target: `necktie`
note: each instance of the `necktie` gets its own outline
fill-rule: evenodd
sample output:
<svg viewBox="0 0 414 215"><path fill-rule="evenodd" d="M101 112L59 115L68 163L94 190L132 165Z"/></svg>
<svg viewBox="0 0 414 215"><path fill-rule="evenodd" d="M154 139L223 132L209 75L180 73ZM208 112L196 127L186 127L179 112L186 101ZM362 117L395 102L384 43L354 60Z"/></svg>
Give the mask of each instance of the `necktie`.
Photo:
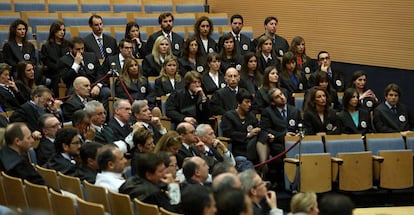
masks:
<svg viewBox="0 0 414 215"><path fill-rule="evenodd" d="M102 59L103 59L105 58L105 54L103 44L102 38L98 38L97 41L98 39L98 44L100 51Z"/></svg>
<svg viewBox="0 0 414 215"><path fill-rule="evenodd" d="M149 124L147 127L147 130L151 132L153 135L154 133L154 132L151 126Z"/></svg>
<svg viewBox="0 0 414 215"><path fill-rule="evenodd" d="M392 107L391 109L392 113L395 113L393 114L397 115L397 111L396 107Z"/></svg>
<svg viewBox="0 0 414 215"><path fill-rule="evenodd" d="M170 42L171 44L171 37L169 33L167 36L167 38Z"/></svg>
<svg viewBox="0 0 414 215"><path fill-rule="evenodd" d="M236 35L236 41L240 41L240 39L239 35Z"/></svg>
<svg viewBox="0 0 414 215"><path fill-rule="evenodd" d="M2 87L7 90L14 98L15 96L13 92L9 87L5 86Z"/></svg>
<svg viewBox="0 0 414 215"><path fill-rule="evenodd" d="M287 115L286 117L286 110L284 109L282 109L281 114L284 120L285 118L286 120Z"/></svg>

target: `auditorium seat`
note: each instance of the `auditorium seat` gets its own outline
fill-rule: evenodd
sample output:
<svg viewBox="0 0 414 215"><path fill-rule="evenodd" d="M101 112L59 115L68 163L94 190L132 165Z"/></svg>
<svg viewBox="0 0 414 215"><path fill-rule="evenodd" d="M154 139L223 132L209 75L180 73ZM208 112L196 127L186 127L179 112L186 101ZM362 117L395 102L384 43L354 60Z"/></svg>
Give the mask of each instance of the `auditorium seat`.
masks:
<svg viewBox="0 0 414 215"><path fill-rule="evenodd" d="M111 3L113 8L113 12L142 12L142 4L141 0L111 0Z"/></svg>
<svg viewBox="0 0 414 215"><path fill-rule="evenodd" d="M193 13L186 13L182 14L173 14L174 16L174 26L193 26L195 21L195 14Z"/></svg>
<svg viewBox="0 0 414 215"><path fill-rule="evenodd" d="M59 14L57 13L41 12L37 12L34 11L30 12L22 12L21 14L21 18L32 28L35 33L36 31L36 26L39 25L43 25L50 26L51 23L58 20L59 18Z"/></svg>
<svg viewBox="0 0 414 215"><path fill-rule="evenodd" d="M0 26L8 26L15 20L20 18L20 14L17 12L4 11L0 11ZM0 2L0 8L3 7L2 4L2 2Z"/></svg>
<svg viewBox="0 0 414 215"><path fill-rule="evenodd" d="M32 11L45 11L46 9L46 5L44 0L13 0L14 4L14 8L15 12Z"/></svg>
<svg viewBox="0 0 414 215"><path fill-rule="evenodd" d="M62 11L71 12L78 12L79 10L78 0L48 0L48 11L52 13L53 12L58 12Z"/></svg>
<svg viewBox="0 0 414 215"><path fill-rule="evenodd" d="M178 13L201 12L205 12L204 7L205 1L203 0L173 0L173 3L175 7L175 12Z"/></svg>
<svg viewBox="0 0 414 215"><path fill-rule="evenodd" d="M169 12L173 12L173 4L171 0L143 0L144 9L145 13L156 13Z"/></svg>
<svg viewBox="0 0 414 215"><path fill-rule="evenodd" d="M85 13L88 12L110 12L111 10L111 4L109 0L79 0L79 3L81 8L81 12Z"/></svg>

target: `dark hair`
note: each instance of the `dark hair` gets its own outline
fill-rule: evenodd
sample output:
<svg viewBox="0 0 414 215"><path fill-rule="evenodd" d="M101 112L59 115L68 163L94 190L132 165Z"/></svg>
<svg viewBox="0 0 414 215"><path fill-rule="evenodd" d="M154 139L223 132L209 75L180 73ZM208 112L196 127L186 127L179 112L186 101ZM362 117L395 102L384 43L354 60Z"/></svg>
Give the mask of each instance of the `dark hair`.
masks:
<svg viewBox="0 0 414 215"><path fill-rule="evenodd" d="M93 24L93 18L94 18L98 19L103 20L103 19L100 15L94 14L92 15L91 15L88 21L89 26L92 26Z"/></svg>
<svg viewBox="0 0 414 215"><path fill-rule="evenodd" d="M220 162L216 164L213 167L212 174L212 178L214 178L219 175L223 173L225 173L229 172L230 168L234 167L228 163L224 162Z"/></svg>
<svg viewBox="0 0 414 215"><path fill-rule="evenodd" d="M319 214L322 215L333 215L331 214L340 215L352 215L352 212L355 207L355 206L351 199L347 196L339 194L325 194L321 199L319 203L318 207L320 211Z"/></svg>
<svg viewBox="0 0 414 215"><path fill-rule="evenodd" d="M220 54L222 58L222 59L226 59L226 52L223 46L226 40L233 40L233 41L234 44L231 56L232 54L232 59L236 59L237 57L237 51L235 39L232 33L225 33L221 38L219 41L219 46Z"/></svg>
<svg viewBox="0 0 414 215"><path fill-rule="evenodd" d="M133 133L133 143L135 147L138 147L138 145L144 146L146 142L148 139L153 137L153 134L151 132L144 128L141 128L139 129Z"/></svg>
<svg viewBox="0 0 414 215"><path fill-rule="evenodd" d="M19 122L15 122L17 123L12 123L7 126L5 132L4 137L6 145L12 145L14 141L15 138L19 138L17 139L22 140L24 139L24 135L22 129L22 127L27 126L25 123Z"/></svg>
<svg viewBox="0 0 414 215"><path fill-rule="evenodd" d="M153 153L144 153L139 155L136 162L137 164L137 169L136 171L139 177L140 176L142 178L146 178L146 173L151 173L151 174L155 173L157 166L164 164L162 159L157 154Z"/></svg>
<svg viewBox="0 0 414 215"><path fill-rule="evenodd" d="M166 13L161 13L158 18L158 23L161 25L163 19L168 18L166 17L171 17L172 19L172 21L174 21L174 17L172 13L170 12L164 12Z"/></svg>
<svg viewBox="0 0 414 215"><path fill-rule="evenodd" d="M320 83L323 81L328 82L328 86L327 90L328 89L330 88L329 79L328 73L320 71L318 72L317 72L315 76L315 80L314 82L316 86L320 86Z"/></svg>
<svg viewBox="0 0 414 215"><path fill-rule="evenodd" d="M36 96L40 97L41 96L45 93L49 93L52 94L52 92L49 88L44 85L39 85L37 86L33 89L31 93L31 97L32 99Z"/></svg>
<svg viewBox="0 0 414 215"><path fill-rule="evenodd" d="M355 71L352 75L351 81L350 83L350 87L355 87L354 82L355 81L360 77L365 75L366 76L367 76L365 72L361 70L359 70ZM366 89L366 85L364 90L365 91Z"/></svg>
<svg viewBox="0 0 414 215"><path fill-rule="evenodd" d="M24 25L26 30L26 33L24 38L23 39L23 43L24 45L27 41L28 24L24 21L21 19L15 19L17 20L13 21L9 27L9 31L8 40L11 41L15 41L17 26L20 25Z"/></svg>
<svg viewBox="0 0 414 215"><path fill-rule="evenodd" d="M26 68L29 64L33 66L33 70L35 66L31 61L21 61L17 63L15 67L17 74L17 80L19 80L23 83L28 87L31 89L34 89L35 85L35 80L33 79L27 80L27 82L26 84L25 77L26 79L25 74Z"/></svg>
<svg viewBox="0 0 414 215"><path fill-rule="evenodd" d="M75 44L84 44L84 40L82 38L78 37L72 37L72 38L69 42L68 44L69 48L73 49Z"/></svg>
<svg viewBox="0 0 414 215"><path fill-rule="evenodd" d="M277 17L273 16L269 16L267 17L266 17L264 21L264 25L267 25L270 21L275 20L277 23L278 21Z"/></svg>
<svg viewBox="0 0 414 215"><path fill-rule="evenodd" d="M186 179L190 179L193 175L194 176L196 169L197 171L200 167L197 163L191 160L188 160L188 161L184 163L182 167L182 171Z"/></svg>
<svg viewBox="0 0 414 215"><path fill-rule="evenodd" d="M171 155L172 156L176 156L171 153L166 151L160 151L156 153L163 161L164 165L167 167L169 166L171 161L170 160Z"/></svg>
<svg viewBox="0 0 414 215"><path fill-rule="evenodd" d="M210 66L208 64L214 60L215 58L216 60L221 62L222 58L220 54L215 52L211 52L207 54L206 61L206 66L205 64L206 70L203 72L208 74L209 70L210 70ZM220 69L219 70L220 72Z"/></svg>
<svg viewBox="0 0 414 215"><path fill-rule="evenodd" d="M325 53L329 55L329 53L327 51L323 50L319 52L317 56L317 60L319 61L319 57L320 55Z"/></svg>
<svg viewBox="0 0 414 215"><path fill-rule="evenodd" d="M130 22L129 21L126 25L126 27L124 37L126 39L132 39L129 35L130 30L131 32L132 27L137 27L139 30L140 28L139 24L133 21ZM140 31L139 33L139 38L141 38Z"/></svg>
<svg viewBox="0 0 414 215"><path fill-rule="evenodd" d="M289 63L294 62L296 63L296 58L294 54L291 52L289 51L285 53L282 58L282 63L281 68L282 72L281 75L285 78L283 79L289 80L289 74L288 74L286 65ZM302 81L302 77L300 72L295 68L293 72L299 83L300 82Z"/></svg>
<svg viewBox="0 0 414 215"><path fill-rule="evenodd" d="M50 118L55 117L54 115L49 113L44 113L46 114L42 114L39 118L38 121L39 127L44 128L46 125L46 120Z"/></svg>
<svg viewBox="0 0 414 215"><path fill-rule="evenodd" d="M118 44L118 47L119 49L124 47L125 43L132 43L132 41L130 39L126 38L123 39L122 38Z"/></svg>
<svg viewBox="0 0 414 215"><path fill-rule="evenodd" d="M88 161L88 158L90 158L94 160L96 160L97 152L99 148L103 146L102 144L95 142L88 142L84 144L83 144L80 149L80 157L82 161L83 164L86 165Z"/></svg>
<svg viewBox="0 0 414 215"><path fill-rule="evenodd" d="M116 158L114 153L113 152L117 147L116 145L112 144L107 144L105 145L104 145L99 149L96 157L96 161L100 170L106 170L108 167L108 163L111 161L115 161Z"/></svg>
<svg viewBox="0 0 414 215"><path fill-rule="evenodd" d="M305 99L304 110L306 110L310 109L314 111L316 111L316 106L314 101L316 97L316 93L319 91L323 91L325 93L326 99L326 103L324 112L327 113L329 113L330 106L331 102L329 98L330 97L327 91L324 89L318 86L315 86L311 88L308 93L306 98Z"/></svg>
<svg viewBox="0 0 414 215"><path fill-rule="evenodd" d="M187 87L188 88L190 84L194 81L198 79L201 83L201 77L200 73L199 73L195 71L189 71L185 74L184 79L185 87Z"/></svg>
<svg viewBox="0 0 414 215"><path fill-rule="evenodd" d="M240 104L242 103L244 99L248 99L253 100L253 96L250 92L243 88L239 88L239 89L236 95L236 99L239 105Z"/></svg>
<svg viewBox="0 0 414 215"><path fill-rule="evenodd" d="M355 92L358 96L358 93L356 89L351 87L352 88L347 88L344 92L342 100L342 104L344 108L344 110L348 110L349 106L349 102L352 98ZM359 102L358 103L359 105Z"/></svg>
<svg viewBox="0 0 414 215"><path fill-rule="evenodd" d="M85 111L81 109L76 111L75 111L72 116L72 126L75 127L78 123L82 123L82 121L86 118L90 118L90 115Z"/></svg>
<svg viewBox="0 0 414 215"><path fill-rule="evenodd" d="M203 214L204 208L209 207L213 204L212 203L210 196L213 194L211 189L205 186L199 185L190 185L185 188L182 193L181 199L181 203L182 209L184 214L189 215L190 214L199 215Z"/></svg>
<svg viewBox="0 0 414 215"><path fill-rule="evenodd" d="M401 97L401 93L400 88L397 84L393 83L392 83L390 84L389 84L385 87L384 92L384 96L386 97L390 91L394 91L397 92L399 97Z"/></svg>
<svg viewBox="0 0 414 215"><path fill-rule="evenodd" d="M185 58L186 59L188 59L189 55L189 50L191 42L196 41L197 43L197 38L193 35L191 35L184 41L181 56ZM201 53L201 49L199 46L196 55L196 60L197 62L201 62L202 58Z"/></svg>
<svg viewBox="0 0 414 215"><path fill-rule="evenodd" d="M48 41L51 43L56 43L55 38L55 33L59 31L61 26L63 25L64 27L64 23L62 21L58 20L55 20L50 26L48 38ZM68 41L67 40L63 38L62 43L63 45L67 45ZM66 28L64 31L66 35Z"/></svg>
<svg viewBox="0 0 414 215"><path fill-rule="evenodd" d="M240 189L229 187L231 188L224 189L219 191L214 194L216 202L217 211L216 215L238 215L242 212L246 212L248 207L245 201L245 193Z"/></svg>
<svg viewBox="0 0 414 215"><path fill-rule="evenodd" d="M230 21L230 25L232 23L234 19L241 19L242 23L243 23L244 21L243 17L239 14L235 14L231 16Z"/></svg>
<svg viewBox="0 0 414 215"><path fill-rule="evenodd" d="M64 128L57 131L56 136L54 143L56 152L58 153L62 153L64 149L63 148L63 144L68 145L70 145L72 140L78 133L77 129L73 128Z"/></svg>
<svg viewBox="0 0 414 215"><path fill-rule="evenodd" d="M280 74L276 66L269 66L265 68L263 78L263 83L262 88L267 89L271 88L270 87L269 75L272 70L276 69L277 73L278 71L278 76L280 76ZM280 82L278 78L278 81L276 85L277 88L280 88Z"/></svg>
<svg viewBox="0 0 414 215"><path fill-rule="evenodd" d="M11 72L11 68L8 64L4 63L0 63L0 76L4 71L8 70L7 71Z"/></svg>
<svg viewBox="0 0 414 215"><path fill-rule="evenodd" d="M214 31L213 23L212 23L211 19L206 16L200 16L202 17L198 18L194 24L194 34L196 37L200 37L200 30L199 28L201 24L203 21L207 21L208 22L210 26L210 30L208 34L208 37L212 37L211 36Z"/></svg>
<svg viewBox="0 0 414 215"><path fill-rule="evenodd" d="M253 52L248 52L244 54L243 59L243 60L240 72L241 77L247 80L248 72L248 65L250 58L255 57L256 57L256 63L258 58ZM254 75L255 78L259 87L262 85L263 81L263 77L262 73L258 71L258 66L257 66Z"/></svg>

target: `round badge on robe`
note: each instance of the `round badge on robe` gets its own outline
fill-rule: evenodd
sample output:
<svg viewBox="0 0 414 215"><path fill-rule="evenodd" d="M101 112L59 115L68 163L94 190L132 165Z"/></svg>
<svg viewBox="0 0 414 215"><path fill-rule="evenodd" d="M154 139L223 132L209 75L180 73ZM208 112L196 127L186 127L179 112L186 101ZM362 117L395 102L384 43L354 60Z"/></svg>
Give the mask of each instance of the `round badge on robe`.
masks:
<svg viewBox="0 0 414 215"><path fill-rule="evenodd" d="M248 50L248 45L247 44L243 44L242 49L246 51Z"/></svg>
<svg viewBox="0 0 414 215"><path fill-rule="evenodd" d="M336 80L336 82L335 82L337 86L342 86L342 84L341 80Z"/></svg>
<svg viewBox="0 0 414 215"><path fill-rule="evenodd" d="M404 115L400 115L399 118L399 119L401 122L405 122L406 121L406 117Z"/></svg>
<svg viewBox="0 0 414 215"><path fill-rule="evenodd" d="M227 86L226 85L225 83L221 83L221 86L219 87L223 88Z"/></svg>
<svg viewBox="0 0 414 215"><path fill-rule="evenodd" d="M289 125L291 126L295 126L296 123L294 119L290 119L292 120L289 120Z"/></svg>
<svg viewBox="0 0 414 215"><path fill-rule="evenodd" d="M211 53L215 51L211 48L209 48L209 53Z"/></svg>
<svg viewBox="0 0 414 215"><path fill-rule="evenodd" d="M143 93L146 93L146 89L143 85L140 90L142 94Z"/></svg>
<svg viewBox="0 0 414 215"><path fill-rule="evenodd" d="M371 108L373 106L373 102L371 101L367 101L366 104L367 107Z"/></svg>
<svg viewBox="0 0 414 215"><path fill-rule="evenodd" d="M298 85L299 90L303 90L303 84L301 83L299 83L299 87Z"/></svg>
<svg viewBox="0 0 414 215"><path fill-rule="evenodd" d="M305 70L305 73L309 74L311 72L309 67L305 67L304 72Z"/></svg>
<svg viewBox="0 0 414 215"><path fill-rule="evenodd" d="M367 128L367 123L365 121L361 121L361 127L363 128Z"/></svg>
<svg viewBox="0 0 414 215"><path fill-rule="evenodd" d="M107 49L106 47L106 51L109 55L110 54L112 53L112 49L108 47Z"/></svg>
<svg viewBox="0 0 414 215"><path fill-rule="evenodd" d="M204 71L204 70L203 66L197 66L197 68L196 68L199 73L200 71L200 73Z"/></svg>
<svg viewBox="0 0 414 215"><path fill-rule="evenodd" d="M174 48L177 50L181 49L180 48L179 44L175 44Z"/></svg>
<svg viewBox="0 0 414 215"><path fill-rule="evenodd" d="M253 130L253 126L252 125L248 125L247 128L247 132L249 133Z"/></svg>
<svg viewBox="0 0 414 215"><path fill-rule="evenodd" d="M279 55L281 56L285 55L284 54L283 50L279 50Z"/></svg>
<svg viewBox="0 0 414 215"><path fill-rule="evenodd" d="M326 129L329 131L331 131L333 129L333 125L329 123L329 124L326 125Z"/></svg>
<svg viewBox="0 0 414 215"><path fill-rule="evenodd" d="M239 64L236 65L236 70L240 71L241 69L241 65Z"/></svg>
<svg viewBox="0 0 414 215"><path fill-rule="evenodd" d="M30 54L24 54L24 56L23 56L25 60L30 60Z"/></svg>
<svg viewBox="0 0 414 215"><path fill-rule="evenodd" d="M90 63L89 62L87 66L89 70L93 70L94 68L94 64Z"/></svg>

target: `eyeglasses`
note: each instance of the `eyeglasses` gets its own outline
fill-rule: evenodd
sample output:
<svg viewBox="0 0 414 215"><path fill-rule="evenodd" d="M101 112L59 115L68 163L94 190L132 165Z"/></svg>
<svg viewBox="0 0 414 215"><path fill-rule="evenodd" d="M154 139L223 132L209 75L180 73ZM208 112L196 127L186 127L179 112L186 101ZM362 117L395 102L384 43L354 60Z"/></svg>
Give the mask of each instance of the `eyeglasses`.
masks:
<svg viewBox="0 0 414 215"><path fill-rule="evenodd" d="M328 55L327 57L323 57L319 58L320 61L329 60L330 58Z"/></svg>
<svg viewBox="0 0 414 215"><path fill-rule="evenodd" d="M268 188L270 186L270 182L268 181L262 181L260 182L255 185L254 184L254 188L260 187L260 186L264 185Z"/></svg>
<svg viewBox="0 0 414 215"><path fill-rule="evenodd" d="M55 124L47 127L50 128L57 128L61 127L61 123L57 123Z"/></svg>
<svg viewBox="0 0 414 215"><path fill-rule="evenodd" d="M125 49L133 49L133 47L122 47Z"/></svg>

